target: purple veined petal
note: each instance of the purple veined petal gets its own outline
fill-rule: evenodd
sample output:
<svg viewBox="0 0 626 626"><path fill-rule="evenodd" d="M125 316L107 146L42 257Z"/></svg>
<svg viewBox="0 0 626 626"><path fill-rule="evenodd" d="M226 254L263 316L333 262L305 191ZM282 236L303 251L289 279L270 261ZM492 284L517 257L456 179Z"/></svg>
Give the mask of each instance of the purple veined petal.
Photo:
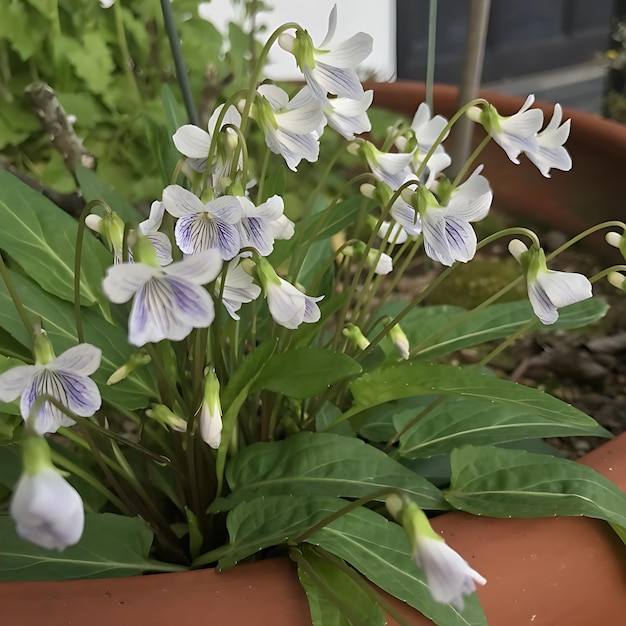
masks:
<svg viewBox="0 0 626 626"><path fill-rule="evenodd" d="M311 89L308 85L305 85L292 97L288 104L288 108L298 108L306 105L313 101L318 102L317 98L316 98Z"/></svg>
<svg viewBox="0 0 626 626"><path fill-rule="evenodd" d="M281 129L287 132L303 135L315 131L323 121L323 114L321 105L319 101L315 99L311 99L308 103L296 108L291 107L287 110L275 113L276 122Z"/></svg>
<svg viewBox="0 0 626 626"><path fill-rule="evenodd" d="M188 124L181 127L176 131L172 137L173 142L177 150L185 156L192 158L206 158L209 152L211 141L210 135L204 130L196 126Z"/></svg>
<svg viewBox="0 0 626 626"><path fill-rule="evenodd" d="M311 76L314 82L320 86L320 90L324 90L328 93L353 99L360 99L363 95L363 88L354 70L340 68L316 61L315 67L310 70ZM308 84L315 90L310 82L307 81ZM325 102L321 100L324 106L326 106Z"/></svg>
<svg viewBox="0 0 626 626"><path fill-rule="evenodd" d="M323 107L329 107L330 103L327 97L328 90L318 82L316 75L309 66L302 68L304 78L314 97L321 103ZM267 140L267 133L266 135L266 142Z"/></svg>
<svg viewBox="0 0 626 626"><path fill-rule="evenodd" d="M5 402L11 402L23 393L32 382L33 378L42 368L42 366L32 365L25 365L15 367L5 372L0 375L0 401Z"/></svg>
<svg viewBox="0 0 626 626"><path fill-rule="evenodd" d="M58 371L54 372L59 380L59 384L64 388L67 400L67 407L74 413L79 416L88 417L94 414L100 407L102 402L100 393L97 384L86 376L81 376L69 371Z"/></svg>
<svg viewBox="0 0 626 626"><path fill-rule="evenodd" d="M173 260L172 255L172 246L170 240L164 233L156 232L151 232L146 235L151 242L155 250L158 262L162 266L166 266L172 263Z"/></svg>
<svg viewBox="0 0 626 626"><path fill-rule="evenodd" d="M214 308L212 299L204 288L174 276L166 276L153 279L138 292L133 303L129 320L129 342L134 345L141 346L151 342L155 343L164 339L176 341L182 340L195 328L208 327L214 319Z"/></svg>
<svg viewBox="0 0 626 626"><path fill-rule="evenodd" d="M205 211L204 205L200 199L192 193L179 185L170 185L164 189L162 199L165 208L172 216L180 218Z"/></svg>
<svg viewBox="0 0 626 626"><path fill-rule="evenodd" d="M483 219L488 213L492 202L493 196L487 179L480 175L481 166L462 184L454 191L449 203L446 208L446 215L450 215L468 222L474 222Z"/></svg>
<svg viewBox="0 0 626 626"><path fill-rule="evenodd" d="M373 47L373 38L367 33L359 32L348 39L334 46L328 52L320 53L322 52L314 53L316 63L320 60L327 65L345 69L348 68L353 68L370 55Z"/></svg>
<svg viewBox="0 0 626 626"><path fill-rule="evenodd" d="M592 297L592 287L590 282L585 275L577 273L551 271L546 272L539 272L536 277L534 282L540 286L546 294L549 299L556 308L560 308Z"/></svg>
<svg viewBox="0 0 626 626"><path fill-rule="evenodd" d="M422 231L422 222L420 217L412 206L402 200L402 198L398 198L394 203L390 211L391 217L404 228L408 235L414 236L419 235Z"/></svg>
<svg viewBox="0 0 626 626"><path fill-rule="evenodd" d="M214 249L210 249L195 254L172 264L163 270L166 275L183 279L197 285L204 285L216 279L222 268L222 259L218 251Z"/></svg>
<svg viewBox="0 0 626 626"><path fill-rule="evenodd" d="M177 221L175 228L175 239L178 246L183 253L189 255L203 251L209 248L208 233L208 225L211 220L207 213L204 212L182 217Z"/></svg>
<svg viewBox="0 0 626 626"><path fill-rule="evenodd" d="M282 89L276 85L268 84L264 84L257 87L257 92L268 101L274 110L278 110L286 107L289 101L288 94Z"/></svg>
<svg viewBox="0 0 626 626"><path fill-rule="evenodd" d="M222 196L210 202L205 205L204 211L219 219L223 222L230 224L236 224L243 216L243 209L238 196Z"/></svg>
<svg viewBox="0 0 626 626"><path fill-rule="evenodd" d="M288 133L279 129L276 133L280 144L280 152L289 168L293 171L296 171L297 166L303 158L310 162L317 161L319 154L319 141L317 137L313 132L306 135L301 135Z"/></svg>
<svg viewBox="0 0 626 626"><path fill-rule="evenodd" d="M205 214L206 218L201 221L197 220L189 225L182 219L178 221L175 230L176 240L181 250L187 254L192 254L206 250L218 250L223 260L228 261L238 255L241 248L241 238L237 226L226 223L218 219L211 219Z"/></svg>
<svg viewBox="0 0 626 626"><path fill-rule="evenodd" d="M242 247L249 246L255 248L261 256L269 256L273 250L274 244L273 230L267 221L257 218L251 217L242 219L240 223L241 237Z"/></svg>
<svg viewBox="0 0 626 626"><path fill-rule="evenodd" d="M543 288L535 281L528 283L528 297L535 314L544 325L549 325L555 323L558 319L559 314L557 309L553 304Z"/></svg>
<svg viewBox="0 0 626 626"><path fill-rule="evenodd" d="M444 265L450 266L454 263L455 259L451 252L450 247L446 233L446 223L442 209L432 208L434 209L428 209L422 217L422 223L425 253L432 259L438 261Z"/></svg>
<svg viewBox="0 0 626 626"><path fill-rule="evenodd" d="M445 220L445 233L451 254L454 259L462 262L468 262L474 257L476 250L477 240L475 232L469 223L446 215Z"/></svg>
<svg viewBox="0 0 626 626"><path fill-rule="evenodd" d="M101 350L95 346L87 343L82 343L67 350L45 366L49 370L58 371L62 370L83 376L89 376L95 372L100 366L102 354Z"/></svg>
<svg viewBox="0 0 626 626"><path fill-rule="evenodd" d="M314 323L318 321L321 317L321 312L317 304L317 302L321 301L324 297L324 296L317 297L305 296L305 309L303 318L303 322L310 323Z"/></svg>
<svg viewBox="0 0 626 626"><path fill-rule="evenodd" d="M41 368L22 395L20 405L21 414L25 421L29 420L32 407L37 398L46 394L52 396L63 406L68 406L66 391L62 384L57 372ZM34 420L34 430L40 435L56 432L60 426L73 426L76 422L57 407L48 402L44 402L37 410Z"/></svg>
<svg viewBox="0 0 626 626"><path fill-rule="evenodd" d="M207 158L199 159L194 159L188 158L187 163L192 170L196 172L201 173L206 170L207 162Z"/></svg>
<svg viewBox="0 0 626 626"><path fill-rule="evenodd" d="M551 178L550 169L554 168L563 171L569 171L572 167L572 159L568 152L564 147L560 146L552 148L548 148L540 145L538 151L526 153L526 155L535 165L543 176L547 178Z"/></svg>
<svg viewBox="0 0 626 626"><path fill-rule="evenodd" d="M160 268L153 267L140 263L123 263L109 267L103 280L102 287L105 294L110 301L116 303L122 303L126 302L148 281L154 276L161 272Z"/></svg>

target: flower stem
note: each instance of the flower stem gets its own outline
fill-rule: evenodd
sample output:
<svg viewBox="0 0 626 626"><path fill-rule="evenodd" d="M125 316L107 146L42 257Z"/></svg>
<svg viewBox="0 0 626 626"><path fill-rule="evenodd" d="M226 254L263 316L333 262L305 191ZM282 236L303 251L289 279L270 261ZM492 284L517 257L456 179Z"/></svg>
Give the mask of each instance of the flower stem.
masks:
<svg viewBox="0 0 626 626"><path fill-rule="evenodd" d="M1 254L0 255L0 273L12 300L23 323L31 342L35 335L34 327L29 319L25 308L14 286Z"/></svg>

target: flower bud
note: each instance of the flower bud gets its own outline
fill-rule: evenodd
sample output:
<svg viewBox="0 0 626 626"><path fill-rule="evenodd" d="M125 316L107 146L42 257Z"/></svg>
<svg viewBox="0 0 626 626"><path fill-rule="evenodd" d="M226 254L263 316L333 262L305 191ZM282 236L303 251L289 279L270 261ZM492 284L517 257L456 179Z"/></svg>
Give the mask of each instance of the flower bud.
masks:
<svg viewBox="0 0 626 626"><path fill-rule="evenodd" d="M187 422L182 418L174 413L166 406L162 404L155 404L152 408L145 411L147 417L154 420L166 428L179 432L185 432L187 428Z"/></svg>
<svg viewBox="0 0 626 626"><path fill-rule="evenodd" d="M210 369L206 376L204 384L204 399L201 407L200 422L200 434L204 442L214 449L218 449L221 442L222 420L222 412L219 394L220 384L214 370Z"/></svg>
<svg viewBox="0 0 626 626"><path fill-rule="evenodd" d="M607 277L608 282L616 288L626 292L626 277L622 274L618 272L610 272Z"/></svg>
<svg viewBox="0 0 626 626"><path fill-rule="evenodd" d="M138 367L150 363L151 358L148 354L142 353L135 353L130 357L126 363L119 368L107 379L106 384L111 385L115 384L125 379Z"/></svg>
<svg viewBox="0 0 626 626"><path fill-rule="evenodd" d="M398 324L396 324L389 330L389 336L395 348L404 360L408 360L410 356L410 345L406 335Z"/></svg>
<svg viewBox="0 0 626 626"><path fill-rule="evenodd" d="M619 249L623 257L626 259L626 233L621 235L616 232L609 232L605 235L605 239L608 244Z"/></svg>
<svg viewBox="0 0 626 626"><path fill-rule="evenodd" d="M356 325L349 323L342 331L342 333L350 342L361 350L365 350L370 345L370 341L365 337L360 329Z"/></svg>

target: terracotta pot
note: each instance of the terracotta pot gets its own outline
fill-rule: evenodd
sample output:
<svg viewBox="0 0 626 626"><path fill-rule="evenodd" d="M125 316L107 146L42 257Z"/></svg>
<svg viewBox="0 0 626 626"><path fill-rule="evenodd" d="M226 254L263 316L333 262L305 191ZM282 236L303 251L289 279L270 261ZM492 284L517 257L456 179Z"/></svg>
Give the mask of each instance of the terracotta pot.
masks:
<svg viewBox="0 0 626 626"><path fill-rule="evenodd" d="M606 220L626 220L626 204L624 200L623 179L626 169L626 126L589 113L564 108L563 119L572 118L571 131L566 147L572 155L573 167L570 172L552 171L551 179L544 178L530 161L522 157L520 165L512 164L498 145L491 141L481 155L478 162L485 163L485 174L494 190L494 207L507 213L531 217L538 222L571 235L577 234L590 226ZM410 82L366 83L365 87L375 89L374 105L412 117L419 103L425 100L425 88L422 83ZM436 85L434 91L434 111L449 118L457 111L458 88L452 86ZM502 115L511 115L518 111L523 103L522 98L485 91L479 94L492 103ZM620 261L620 254L604 242L603 233L588 239L599 256L610 261ZM546 122L551 118L554 105L540 102L535 105L543 109ZM475 145L484 137L484 131L476 126Z"/></svg>
<svg viewBox="0 0 626 626"><path fill-rule="evenodd" d="M605 626L621 623L626 612L626 548L605 522L586 518L496 519L452 513L437 517L434 526L489 581L478 592L491 626L587 626L594 624ZM41 623L51 626L83 625L96 626L133 626L137 624L156 626L220 624L270 626L311 626L305 594L298 584L295 565L287 559L276 559L236 567L220 574L210 570L129 578L0 584L0 624L8 626L30 626ZM626 489L626 433L582 458L582 462L600 471L622 489ZM415 626L432 623L398 600L392 602Z"/></svg>

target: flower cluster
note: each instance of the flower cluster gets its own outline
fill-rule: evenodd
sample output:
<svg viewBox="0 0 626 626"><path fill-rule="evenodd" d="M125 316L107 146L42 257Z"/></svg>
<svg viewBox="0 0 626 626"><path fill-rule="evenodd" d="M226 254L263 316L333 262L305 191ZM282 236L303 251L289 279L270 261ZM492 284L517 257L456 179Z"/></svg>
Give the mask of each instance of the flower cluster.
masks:
<svg viewBox="0 0 626 626"><path fill-rule="evenodd" d="M412 120L391 127L381 145L368 140L373 93L364 89L354 68L371 52L372 38L362 32L335 44L337 12L333 7L325 40L316 46L307 31L291 23L276 30L260 57L275 43L294 57L305 85L291 93L252 74L247 92L238 92L214 109L206 129L185 123L170 138L181 157L172 177L164 180L145 220L126 224L108 205L84 218L111 254L94 238L91 242L106 259L92 286L93 309L82 306L80 254L75 265L75 336L55 317L59 357L41 324L30 322L31 307L24 307L2 273L26 327L33 335L33 358L0 373L0 401L18 403L24 426L23 471L10 507L19 535L45 548L62 549L79 541L85 523L81 497L60 472L44 436L57 433L79 442L82 452L96 449L97 469L82 474L119 509L147 520L168 556L180 554L171 546L184 536L185 547L180 562L191 563L205 546L215 547L212 503L224 500L232 477L225 465L255 440L272 444L297 432L329 428L364 407L352 387L363 373L371 379L392 364L395 369L416 364L415 332L404 332L398 323L421 303L426 292L418 294L395 318L390 298L402 272L420 250L442 271L437 280L473 259L479 247L500 236L528 237L530 247L514 238L508 248L523 270L534 315L544 324L556 323L560 308L591 297L591 283L584 275L548 270L547 258L536 235L523 227L495 234L479 244L474 224L488 216L494 197L477 151L451 176L452 160L443 145L457 119L465 114L486 131L516 165L522 153L548 178L552 169L569 170L572 162L564 145L570 126L558 104L543 131L543 114L530 95L518 113L506 117L482 99L474 100L449 121L420 103ZM487 582L433 531L421 509L404 498L389 498L388 510L406 530L417 565L423 569L434 600L462 609L465 596ZM326 131L346 149L340 158L359 160L367 172L331 191L316 179L314 197L301 170L295 187L267 174L272 167L285 167L286 176L294 177L303 161L318 162ZM171 472L157 481L174 512L174 521L165 518L140 481L151 472L124 458L125 445ZM104 338L110 330L122 335L123 350L111 350ZM610 232L609 242L625 252L625 236ZM408 429L402 424L386 448L396 445ZM363 488L363 476L335 481ZM111 434L121 421L130 422L129 433ZM330 494L356 501L363 492ZM84 337L102 339L102 349L84 341ZM385 457L402 475L411 470ZM366 449L383 456L378 440ZM619 273L610 279L623 289L624 277ZM439 394L436 388L415 390L415 394ZM404 389L388 402L411 395ZM94 477L100 468L107 484ZM339 161L330 161L325 178ZM227 529L215 532L221 541ZM451 323L463 322L461 312Z"/></svg>

